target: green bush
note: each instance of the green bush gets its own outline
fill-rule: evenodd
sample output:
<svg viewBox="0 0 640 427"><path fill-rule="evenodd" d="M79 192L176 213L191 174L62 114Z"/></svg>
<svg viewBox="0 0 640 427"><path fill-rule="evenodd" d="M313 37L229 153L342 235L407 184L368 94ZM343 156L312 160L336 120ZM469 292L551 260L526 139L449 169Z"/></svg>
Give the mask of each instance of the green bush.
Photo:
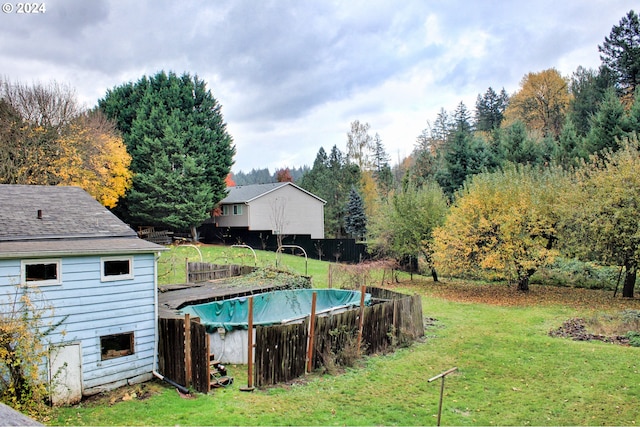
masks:
<svg viewBox="0 0 640 427"><path fill-rule="evenodd" d="M618 279L619 272L619 268L615 267L602 266L591 262L585 262L575 259L557 258L553 264L545 268L539 270L531 277L531 283L591 289L614 290Z"/></svg>
<svg viewBox="0 0 640 427"><path fill-rule="evenodd" d="M629 344L634 347L640 347L640 332L634 331L630 331L624 336L629 339Z"/></svg>

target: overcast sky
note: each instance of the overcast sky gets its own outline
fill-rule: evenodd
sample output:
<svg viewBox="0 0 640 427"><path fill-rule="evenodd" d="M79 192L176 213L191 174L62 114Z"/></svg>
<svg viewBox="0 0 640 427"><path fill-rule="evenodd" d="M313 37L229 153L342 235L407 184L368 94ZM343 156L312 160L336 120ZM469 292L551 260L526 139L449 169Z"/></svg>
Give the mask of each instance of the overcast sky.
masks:
<svg viewBox="0 0 640 427"><path fill-rule="evenodd" d="M202 78L219 103L236 147L234 171L268 168L311 166L321 146L328 152L334 145L345 152L347 135L353 120L370 123L372 136L377 132L394 163L411 153L417 137L442 108L452 112L461 101L472 111L477 97L491 87L513 93L526 73L554 68L569 77L579 65L596 69L600 64L598 46L629 10L639 7L629 0L493 0L311 1L213 0L207 1L111 0L45 0L46 12L39 14L16 14L18 2L3 3L3 11L13 9L12 13L0 13L0 77L24 83L55 81L73 86L81 103L93 108L106 90L161 70L195 74Z"/></svg>

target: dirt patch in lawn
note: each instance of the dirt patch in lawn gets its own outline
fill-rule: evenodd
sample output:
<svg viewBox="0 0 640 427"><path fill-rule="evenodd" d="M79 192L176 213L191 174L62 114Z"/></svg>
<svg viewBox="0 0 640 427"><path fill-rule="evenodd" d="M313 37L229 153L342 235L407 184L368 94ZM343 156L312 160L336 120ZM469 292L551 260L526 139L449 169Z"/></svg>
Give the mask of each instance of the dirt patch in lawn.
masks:
<svg viewBox="0 0 640 427"><path fill-rule="evenodd" d="M111 406L119 402L133 400L144 400L149 398L152 396L160 393L167 389L160 381L152 380L144 383L121 387L113 390L107 391L91 396L85 398L82 402L82 406L97 406L106 405Z"/></svg>
<svg viewBox="0 0 640 427"><path fill-rule="evenodd" d="M630 344L630 339L624 336L618 335L613 335L609 336L601 334L590 333L587 328L587 323L585 319L579 318L574 318L566 321L560 327L549 332L549 335L553 337L570 338L576 341L591 341L595 340L610 343L629 346Z"/></svg>

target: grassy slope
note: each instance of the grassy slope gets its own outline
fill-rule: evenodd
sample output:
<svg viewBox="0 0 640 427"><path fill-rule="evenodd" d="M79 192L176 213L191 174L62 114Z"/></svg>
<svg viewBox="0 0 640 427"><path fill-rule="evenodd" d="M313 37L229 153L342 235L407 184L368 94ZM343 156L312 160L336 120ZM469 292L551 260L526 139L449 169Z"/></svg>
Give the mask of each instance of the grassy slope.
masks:
<svg viewBox="0 0 640 427"><path fill-rule="evenodd" d="M562 289L550 291L543 287L534 286L528 296L522 296L502 285L472 286L458 282L435 284L430 281L410 283L404 280L398 290L422 294L425 317L437 318L436 327L427 329L427 340L390 355L367 358L360 367L335 376L314 374L301 383L248 393L239 392L239 387L246 384L246 367L230 365L229 370L236 380L234 386L192 399L181 399L174 389L156 385L162 392L144 400L121 401L112 405L86 403L78 407L60 409L48 423L74 425L360 425L435 425L441 381L427 383L428 378L456 365L460 370L446 378L442 425L631 425L640 423L637 406L640 395L640 349L596 342L580 342L548 337L547 332L571 317L591 314L595 310L625 307L640 309L640 300L622 302L598 291Z"/></svg>
<svg viewBox="0 0 640 427"><path fill-rule="evenodd" d="M280 253L277 258L275 252L255 251L256 259L248 248L235 248L224 246L200 246L196 249L190 246L177 246L168 251L161 254L158 265L158 280L161 285L181 283L185 283L185 266L187 257L190 261L200 261L200 254L202 254L202 261L220 264L232 264L265 267L275 267L277 261L278 267L300 274L312 276L314 287L326 287L328 263L312 259L305 260L304 256L299 252L295 255Z"/></svg>

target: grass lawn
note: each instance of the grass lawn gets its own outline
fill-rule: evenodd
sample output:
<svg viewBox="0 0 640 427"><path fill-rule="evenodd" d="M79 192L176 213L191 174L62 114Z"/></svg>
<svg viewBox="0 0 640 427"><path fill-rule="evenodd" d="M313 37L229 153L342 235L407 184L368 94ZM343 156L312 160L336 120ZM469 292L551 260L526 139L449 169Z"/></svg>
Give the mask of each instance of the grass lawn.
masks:
<svg viewBox="0 0 640 427"><path fill-rule="evenodd" d="M338 375L315 373L298 382L248 393L238 389L246 383L246 366L228 366L229 374L236 378L231 387L185 400L172 388L157 382L121 389L73 407L56 409L45 423L55 425L436 425L441 380L428 383L429 378L452 367L459 369L446 378L442 425L632 425L640 423L640 348L551 337L547 333L570 318L626 309L640 310L640 298L624 301L602 291L533 285L529 294L518 294L514 289L501 284L482 285L446 279L439 283L420 277L411 282L404 275L400 283L392 285L395 290L423 295L424 316L435 320L427 330L425 340L391 354L367 357L361 365ZM327 285L319 277L328 266L312 266L309 260L309 269L313 268L314 284ZM298 258L304 270L304 258L293 256L284 262L293 264ZM234 259L235 255L227 250L225 257ZM263 262L276 255L267 253ZM300 264L291 268L299 272Z"/></svg>
<svg viewBox="0 0 640 427"><path fill-rule="evenodd" d="M186 260L193 261L201 261L218 264L232 264L265 267L276 267L294 272L298 274L313 276L313 287L327 287L329 263L309 258L305 260L304 256L298 249L293 256L290 252L277 255L273 252L257 250L253 252L249 249L217 245L200 245L196 248L190 245L172 246L170 251L162 253L158 262L158 280L160 285L185 283Z"/></svg>

